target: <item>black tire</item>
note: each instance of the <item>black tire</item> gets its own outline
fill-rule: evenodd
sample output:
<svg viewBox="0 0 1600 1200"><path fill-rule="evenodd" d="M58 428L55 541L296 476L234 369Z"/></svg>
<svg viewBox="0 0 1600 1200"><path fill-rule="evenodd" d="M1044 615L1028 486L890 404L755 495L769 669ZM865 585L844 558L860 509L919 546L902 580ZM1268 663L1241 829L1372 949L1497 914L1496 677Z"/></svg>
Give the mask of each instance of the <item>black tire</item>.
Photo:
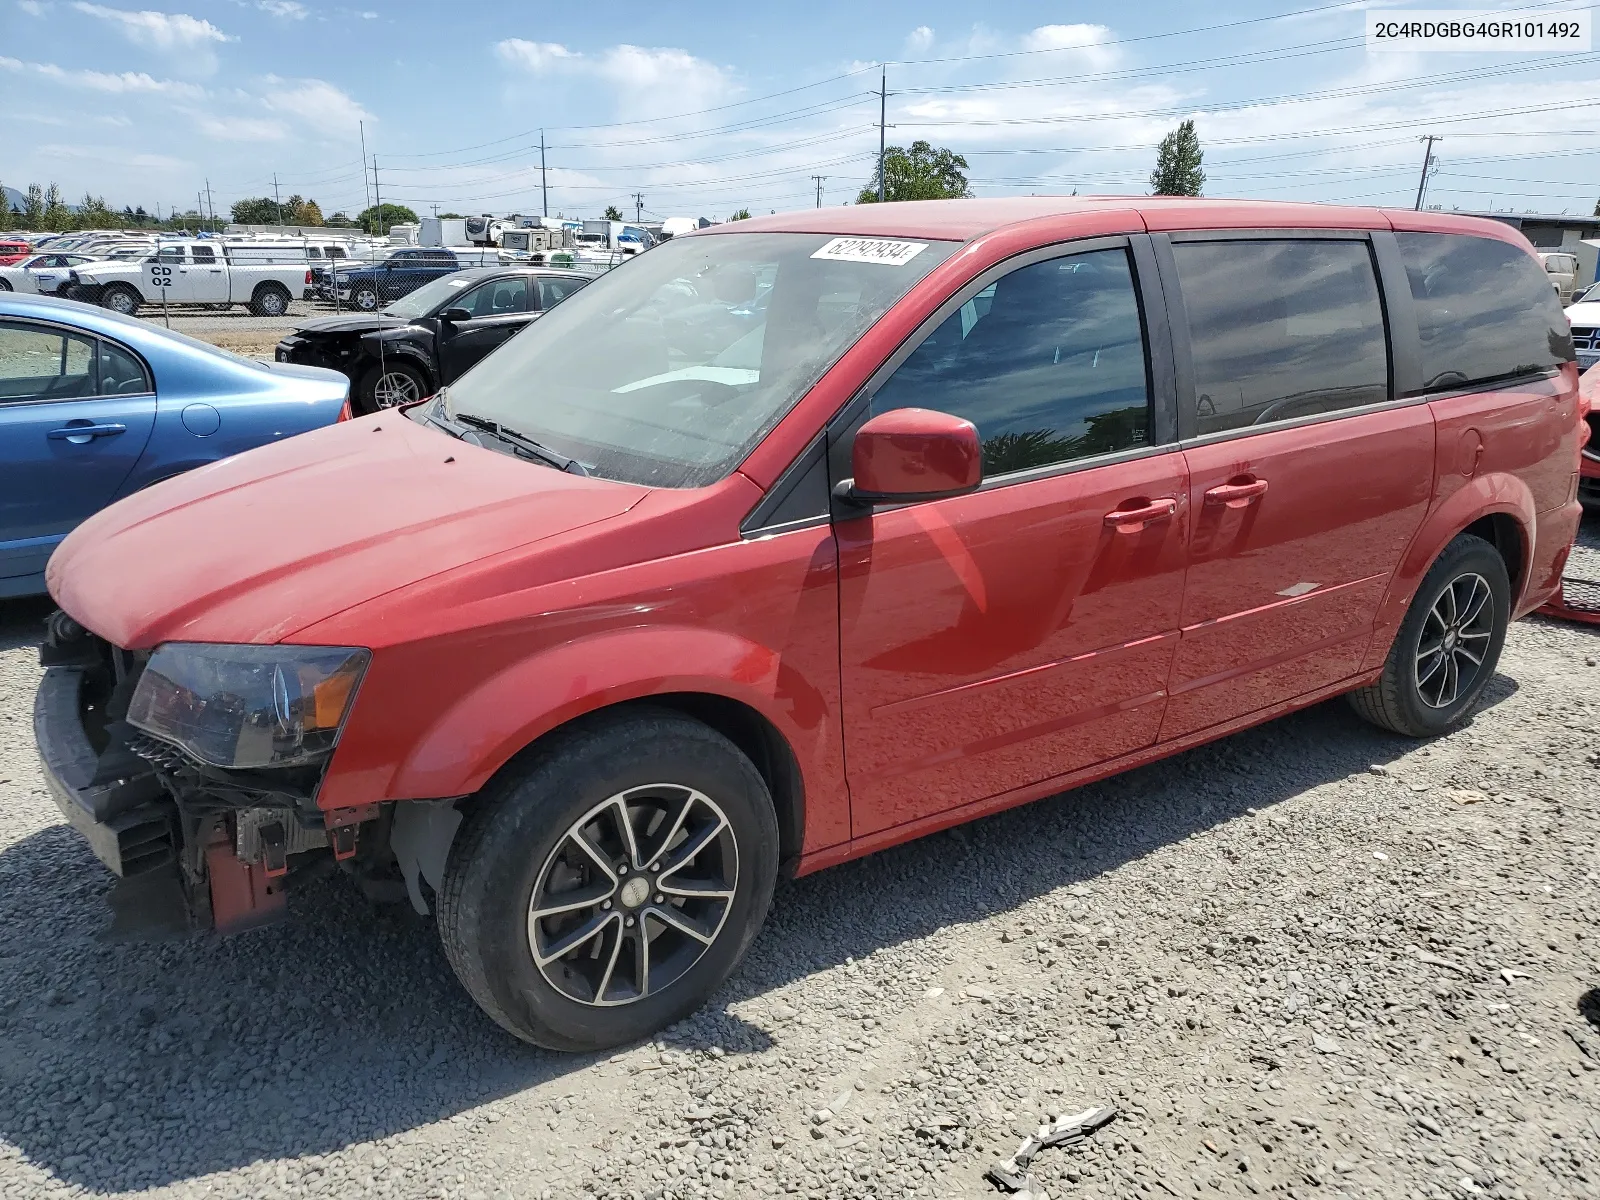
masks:
<svg viewBox="0 0 1600 1200"><path fill-rule="evenodd" d="M1378 682L1347 695L1356 713L1377 726L1408 736L1420 738L1440 735L1462 724L1495 671L1510 618L1510 585L1504 562L1493 545L1475 535L1461 534L1449 543L1425 576L1398 631ZM1490 593L1483 604L1488 611L1477 621L1464 620L1477 584L1480 580ZM1444 620L1437 606L1454 604L1460 628ZM1448 687L1452 663L1457 671L1456 687ZM1483 653L1474 667L1470 656L1480 645Z"/></svg>
<svg viewBox="0 0 1600 1200"><path fill-rule="evenodd" d="M0 279L0 291L9 292L13 290L11 284L7 281L3 279Z"/></svg>
<svg viewBox="0 0 1600 1200"><path fill-rule="evenodd" d="M255 289L249 307L252 314L262 317L276 317L286 315L292 298L287 290L280 285L273 283L263 283Z"/></svg>
<svg viewBox="0 0 1600 1200"><path fill-rule="evenodd" d="M381 299L376 288L371 285L360 285L353 290L351 300L353 308L363 312L376 312L380 306Z"/></svg>
<svg viewBox="0 0 1600 1200"><path fill-rule="evenodd" d="M743 956L767 914L778 869L779 834L770 794L753 764L726 738L698 722L667 710L639 709L596 718L562 734L495 780L470 807L449 854L436 917L446 955L469 995L503 1028L527 1042L558 1051L594 1051L637 1041L687 1016L718 989ZM570 870L571 857L564 858L575 823L623 796L626 802L670 790L711 798L725 821L718 845L730 838L736 849L732 896L724 901L704 949L656 917L649 898L628 900L627 882L644 883L647 894L657 886L646 870L619 877L611 866L615 910L607 917L591 904L573 921L604 920L599 933L541 971L530 943L533 937L563 937L529 917L536 891L547 897L609 886L597 870L563 894L546 888L555 869ZM597 987L581 974L598 970L600 957L622 963L621 945L631 946L625 976L639 961L633 958L640 932L653 955L667 938L660 956L665 981L656 992L610 981L624 978L607 969ZM646 806L637 832L641 861L671 859L651 841L671 837L648 825ZM636 911L638 933L625 934L622 921Z"/></svg>
<svg viewBox="0 0 1600 1200"><path fill-rule="evenodd" d="M356 405L360 412L367 415L425 398L433 392L433 386L420 368L404 360L392 359L382 364L375 364L362 374L356 389ZM384 395L379 397L381 383Z"/></svg>
<svg viewBox="0 0 1600 1200"><path fill-rule="evenodd" d="M143 298L132 288L124 284L112 284L105 288L100 299L101 306L125 316L134 316L143 303Z"/></svg>

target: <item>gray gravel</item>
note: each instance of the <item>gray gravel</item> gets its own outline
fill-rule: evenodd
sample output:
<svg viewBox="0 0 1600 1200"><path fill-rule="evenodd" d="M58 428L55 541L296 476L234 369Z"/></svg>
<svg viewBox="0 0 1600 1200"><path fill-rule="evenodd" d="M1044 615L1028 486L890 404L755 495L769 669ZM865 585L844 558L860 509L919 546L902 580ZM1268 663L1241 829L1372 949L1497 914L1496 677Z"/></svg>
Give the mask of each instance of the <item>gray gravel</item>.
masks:
<svg viewBox="0 0 1600 1200"><path fill-rule="evenodd" d="M1600 1197L1600 1025L1596 763L1600 758L1600 634L1534 618L1514 628L1482 711L1463 732L1425 745L1385 736L1334 702L1097 785L780 887L772 920L739 973L707 1009L654 1042L608 1058L538 1053L502 1035L455 984L428 923L403 909L374 910L336 882L313 884L293 898L294 923L225 940L123 945L100 940L107 876L45 798L28 728L42 603L0 607L0 927L0 1195L500 1197L976 1197L996 1194L981 1174L1047 1115L1115 1102L1126 1114L1088 1144L1039 1154L1034 1175L1050 1197Z"/></svg>
<svg viewBox="0 0 1600 1200"><path fill-rule="evenodd" d="M146 306L140 310L139 316L159 326L169 324L173 330L197 336L207 332L226 331L230 332L289 331L311 317L334 314L333 308L300 301L292 301L287 313L278 317L258 317L241 306L222 311L209 311L194 309L173 309L164 317L159 307Z"/></svg>

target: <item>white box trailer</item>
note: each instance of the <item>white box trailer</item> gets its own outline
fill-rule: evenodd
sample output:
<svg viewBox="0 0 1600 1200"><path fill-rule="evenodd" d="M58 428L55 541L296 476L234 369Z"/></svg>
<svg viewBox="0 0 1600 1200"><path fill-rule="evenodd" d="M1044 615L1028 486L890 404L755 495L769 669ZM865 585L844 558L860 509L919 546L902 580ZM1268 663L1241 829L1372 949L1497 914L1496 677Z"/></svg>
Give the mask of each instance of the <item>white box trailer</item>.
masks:
<svg viewBox="0 0 1600 1200"><path fill-rule="evenodd" d="M421 219L417 245L430 248L444 248L467 247L473 244L468 237L465 219L455 218L425 217Z"/></svg>

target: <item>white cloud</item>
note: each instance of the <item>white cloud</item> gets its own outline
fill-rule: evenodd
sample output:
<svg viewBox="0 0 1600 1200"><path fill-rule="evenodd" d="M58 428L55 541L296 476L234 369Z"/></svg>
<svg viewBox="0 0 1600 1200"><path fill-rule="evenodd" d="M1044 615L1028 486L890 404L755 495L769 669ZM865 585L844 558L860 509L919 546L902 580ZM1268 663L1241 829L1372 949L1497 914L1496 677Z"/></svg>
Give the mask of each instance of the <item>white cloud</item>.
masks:
<svg viewBox="0 0 1600 1200"><path fill-rule="evenodd" d="M927 51L934 43L934 30L925 24L914 29L906 38L905 45L908 52L919 53Z"/></svg>
<svg viewBox="0 0 1600 1200"><path fill-rule="evenodd" d="M561 44L536 42L513 38L498 42L496 52L502 60L535 72L545 71L559 63L578 60L582 57Z"/></svg>
<svg viewBox="0 0 1600 1200"><path fill-rule="evenodd" d="M291 131L282 121L255 117L218 115L206 112L195 112L195 123L200 132L219 141L230 142L279 142L288 139Z"/></svg>
<svg viewBox="0 0 1600 1200"><path fill-rule="evenodd" d="M123 147L82 145L78 143L46 143L35 147L33 151L42 157L57 159L81 160L145 170L185 168L191 165L184 160L166 155L136 152L130 153Z"/></svg>
<svg viewBox="0 0 1600 1200"><path fill-rule="evenodd" d="M508 39L497 44L496 52L503 61L534 74L564 73L585 75L605 81L615 90L620 112L639 114L697 110L726 99L738 91L727 71L680 48L650 48L620 43L590 56L560 44Z"/></svg>
<svg viewBox="0 0 1600 1200"><path fill-rule="evenodd" d="M171 14L148 10L130 12L76 0L72 7L78 11L115 24L133 43L164 51L187 50L210 43L223 43L234 40L208 21L185 14Z"/></svg>
<svg viewBox="0 0 1600 1200"><path fill-rule="evenodd" d="M0 57L0 69L32 73L66 86L112 94L132 94L161 95L178 98L201 99L205 91L196 85L178 81L157 79L143 72L128 72L112 73L87 70L69 70L50 63L23 62L14 58Z"/></svg>
<svg viewBox="0 0 1600 1200"><path fill-rule="evenodd" d="M34 17L42 17L46 5L37 0L16 0L17 6L23 12Z"/></svg>
<svg viewBox="0 0 1600 1200"><path fill-rule="evenodd" d="M354 99L336 86L319 79L289 80L269 75L264 79L269 88L261 101L269 110L298 118L305 124L324 134L341 138L356 137L359 122L374 122L377 118Z"/></svg>
<svg viewBox="0 0 1600 1200"><path fill-rule="evenodd" d="M1110 31L1104 26L1080 23L1070 25L1056 24L1036 27L1023 38L1023 48L1029 50L1049 50L1089 46L1105 40Z"/></svg>
<svg viewBox="0 0 1600 1200"><path fill-rule="evenodd" d="M309 11L305 5L292 0L258 0L257 8L275 17L292 20L304 20L309 15Z"/></svg>

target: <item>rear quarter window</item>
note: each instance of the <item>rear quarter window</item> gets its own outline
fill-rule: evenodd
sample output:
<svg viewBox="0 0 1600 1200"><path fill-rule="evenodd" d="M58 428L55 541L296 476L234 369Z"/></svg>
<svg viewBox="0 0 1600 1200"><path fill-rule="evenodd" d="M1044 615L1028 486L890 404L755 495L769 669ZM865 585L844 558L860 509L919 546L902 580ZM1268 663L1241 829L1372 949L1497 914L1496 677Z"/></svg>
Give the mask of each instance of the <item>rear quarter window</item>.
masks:
<svg viewBox="0 0 1600 1200"><path fill-rule="evenodd" d="M1433 390L1491 382L1550 369L1575 359L1570 331L1557 296L1539 262L1510 243L1462 234L1402 233L1396 234L1414 299L1421 343L1423 389Z"/></svg>

